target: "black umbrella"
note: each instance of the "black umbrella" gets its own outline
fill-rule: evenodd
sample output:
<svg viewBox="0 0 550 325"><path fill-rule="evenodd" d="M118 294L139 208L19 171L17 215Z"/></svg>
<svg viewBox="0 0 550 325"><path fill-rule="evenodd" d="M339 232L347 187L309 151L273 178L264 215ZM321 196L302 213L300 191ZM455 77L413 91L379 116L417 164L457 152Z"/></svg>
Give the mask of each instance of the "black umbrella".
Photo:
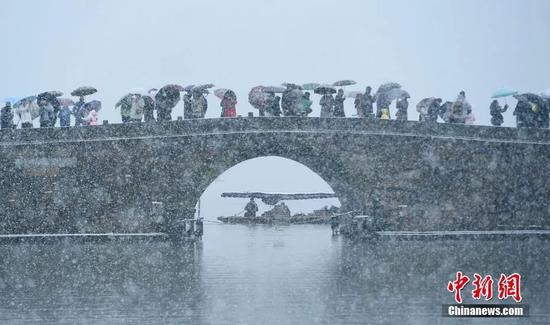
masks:
<svg viewBox="0 0 550 325"><path fill-rule="evenodd" d="M92 100L84 105L84 110L88 112L89 112L92 110L98 111L101 109L102 105L101 106L101 101L97 100Z"/></svg>
<svg viewBox="0 0 550 325"><path fill-rule="evenodd" d="M179 102L181 98L180 91L183 91L183 87L176 85L166 85L159 90L155 96L155 101L160 105L168 107L175 107L178 102Z"/></svg>
<svg viewBox="0 0 550 325"><path fill-rule="evenodd" d="M64 95L63 94L63 93L59 91L46 91L48 92L44 92L37 95L38 100L43 99L56 98Z"/></svg>
<svg viewBox="0 0 550 325"><path fill-rule="evenodd" d="M283 87L273 86L264 86L262 89L263 92L274 93L282 93L286 91L287 89Z"/></svg>
<svg viewBox="0 0 550 325"><path fill-rule="evenodd" d="M64 94L63 93L59 91L46 91L48 92L44 92L37 95L37 101L40 106L40 102L46 102L50 104L56 109L60 106L60 102L56 99Z"/></svg>
<svg viewBox="0 0 550 325"><path fill-rule="evenodd" d="M314 89L314 93L317 94L323 95L328 94L333 94L337 92L336 89L329 85L323 85Z"/></svg>
<svg viewBox="0 0 550 325"><path fill-rule="evenodd" d="M380 94L384 93L396 88L401 88L401 85L397 83L391 82L387 83L385 83L379 86L379 87L376 93L377 95Z"/></svg>
<svg viewBox="0 0 550 325"><path fill-rule="evenodd" d="M93 94L97 92L97 89L93 87L87 86L83 86L76 89L71 92L71 96L79 97Z"/></svg>
<svg viewBox="0 0 550 325"><path fill-rule="evenodd" d="M288 89L296 89L303 90L303 87L300 85L294 83L290 83L286 82L281 84L283 85L282 86L286 87Z"/></svg>
<svg viewBox="0 0 550 325"><path fill-rule="evenodd" d="M125 95L116 103L115 108L116 108L126 103L128 103L128 101L133 94L129 93Z"/></svg>

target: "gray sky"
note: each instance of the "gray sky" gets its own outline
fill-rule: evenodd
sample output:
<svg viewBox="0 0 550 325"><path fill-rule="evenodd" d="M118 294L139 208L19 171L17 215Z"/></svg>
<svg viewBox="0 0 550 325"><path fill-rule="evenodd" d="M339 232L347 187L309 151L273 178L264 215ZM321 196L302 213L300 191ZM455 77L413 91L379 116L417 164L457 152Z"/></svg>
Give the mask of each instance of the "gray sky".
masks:
<svg viewBox="0 0 550 325"><path fill-rule="evenodd" d="M355 79L359 85L348 90L362 89L371 84L375 90L381 82L398 81L412 94L409 119L418 119L414 106L421 98L435 96L451 101L461 89L465 91L477 117L477 124L489 124L489 97L492 91L502 87L537 93L550 86L550 0L476 0L310 1L218 1L64 0L37 1L25 0L2 0L0 15L1 64L0 97L27 95L54 89L68 93L77 86L91 85L100 89L96 97L104 102L101 119L119 121L119 112L112 108L117 100L132 87L159 87L166 83L193 84L211 82L220 87L235 89L239 98L238 113L244 115L252 109L247 102L247 91L256 84L276 85L282 82L331 82L341 79ZM220 116L219 100L210 95L208 117ZM505 125L512 126L514 120L510 109L505 115ZM347 100L346 113L352 115L353 100ZM183 115L181 103L172 116ZM319 115L316 103L313 115Z"/></svg>

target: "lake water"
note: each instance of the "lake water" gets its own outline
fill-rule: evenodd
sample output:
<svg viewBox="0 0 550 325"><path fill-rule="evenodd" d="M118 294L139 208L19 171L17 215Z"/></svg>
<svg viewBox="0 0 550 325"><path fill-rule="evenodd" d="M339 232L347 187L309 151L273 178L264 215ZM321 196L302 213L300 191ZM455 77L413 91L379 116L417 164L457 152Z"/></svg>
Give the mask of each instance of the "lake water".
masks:
<svg viewBox="0 0 550 325"><path fill-rule="evenodd" d="M212 224L206 223L204 241L196 246L174 245L167 241L121 240L100 243L63 240L44 243L0 243L0 324L550 324L550 241L536 239L497 241L389 241L352 243L342 238L331 236L329 227L316 225L284 226L249 226ZM452 296L445 288L458 270L472 277L473 273L490 274L497 279L500 274L519 272L522 276L523 303L530 305L530 317L523 319L451 319L441 317L441 305L453 303ZM463 291L463 296L470 296L471 288Z"/></svg>

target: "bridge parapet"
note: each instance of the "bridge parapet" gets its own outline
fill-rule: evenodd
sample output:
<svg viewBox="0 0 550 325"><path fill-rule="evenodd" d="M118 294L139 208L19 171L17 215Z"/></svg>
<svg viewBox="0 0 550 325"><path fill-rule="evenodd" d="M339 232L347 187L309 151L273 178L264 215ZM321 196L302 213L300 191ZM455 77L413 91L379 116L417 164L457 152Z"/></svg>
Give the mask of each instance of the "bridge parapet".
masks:
<svg viewBox="0 0 550 325"><path fill-rule="evenodd" d="M440 123L431 124L414 121L378 120L373 120L354 118L278 117L256 117L254 118L206 119L184 120L156 123L110 124L105 125L62 128L6 129L0 131L0 145L19 143L51 141L74 141L97 140L118 138L122 139L129 138L197 135L204 134L254 132L286 131L319 132L365 132L385 134L398 134L414 136L443 137L506 141L550 142L550 129L536 129L501 127Z"/></svg>

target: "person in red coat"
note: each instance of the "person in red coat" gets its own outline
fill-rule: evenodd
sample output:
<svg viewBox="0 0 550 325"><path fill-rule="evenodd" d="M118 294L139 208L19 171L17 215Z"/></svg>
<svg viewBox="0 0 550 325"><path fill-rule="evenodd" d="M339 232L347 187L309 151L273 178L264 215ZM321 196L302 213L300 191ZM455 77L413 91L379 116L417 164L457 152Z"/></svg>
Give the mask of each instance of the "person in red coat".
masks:
<svg viewBox="0 0 550 325"><path fill-rule="evenodd" d="M236 109L237 99L235 93L231 90L227 90L225 93L220 105L222 108L222 112L221 117L236 117Z"/></svg>

